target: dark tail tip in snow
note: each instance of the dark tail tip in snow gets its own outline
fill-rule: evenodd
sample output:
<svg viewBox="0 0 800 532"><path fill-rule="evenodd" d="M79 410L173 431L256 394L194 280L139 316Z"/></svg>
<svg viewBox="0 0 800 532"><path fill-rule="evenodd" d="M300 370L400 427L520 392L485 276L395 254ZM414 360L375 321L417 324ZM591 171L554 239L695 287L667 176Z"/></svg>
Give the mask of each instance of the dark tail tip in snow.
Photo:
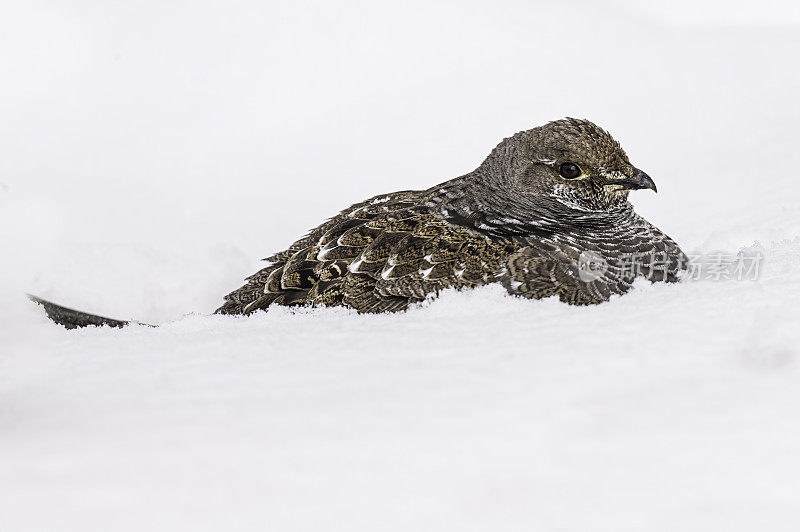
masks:
<svg viewBox="0 0 800 532"><path fill-rule="evenodd" d="M63 326L68 329L72 329L90 326L100 326L104 325L121 328L131 322L113 319L86 313L58 305L29 294L27 294L29 299L43 307L48 317L54 322Z"/></svg>

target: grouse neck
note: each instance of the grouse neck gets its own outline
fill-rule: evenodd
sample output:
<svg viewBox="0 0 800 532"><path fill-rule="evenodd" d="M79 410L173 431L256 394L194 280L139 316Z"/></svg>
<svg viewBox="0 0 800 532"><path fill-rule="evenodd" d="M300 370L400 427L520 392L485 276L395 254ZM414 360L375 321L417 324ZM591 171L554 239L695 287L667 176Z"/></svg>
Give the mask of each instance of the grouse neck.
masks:
<svg viewBox="0 0 800 532"><path fill-rule="evenodd" d="M546 235L572 232L583 229L602 230L611 229L622 220L633 215L632 205L626 201L615 204L604 210L590 210L572 205L555 196L510 194L501 185L481 175L480 168L473 172L438 185L426 191L425 206L429 208L432 214L454 224L495 236L510 237L518 235Z"/></svg>

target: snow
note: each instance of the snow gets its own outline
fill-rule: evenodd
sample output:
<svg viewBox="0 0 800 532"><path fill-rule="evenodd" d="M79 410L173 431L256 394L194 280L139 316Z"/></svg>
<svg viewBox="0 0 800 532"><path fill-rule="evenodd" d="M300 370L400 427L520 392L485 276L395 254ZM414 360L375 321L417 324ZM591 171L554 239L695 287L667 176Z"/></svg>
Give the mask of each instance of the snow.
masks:
<svg viewBox="0 0 800 532"><path fill-rule="evenodd" d="M0 298L0 530L10 530L631 530L797 530L800 520L800 328L800 152L798 148L800 32L795 4L694 2L676 10L619 0L611 3L265 4L245 1L220 7L202 2L113 4L34 2L8 7L1 22L0 243L4 252ZM757 280L696 279L676 285L639 283L631 294L592 308L510 298L497 286L450 293L401 315L360 316L343 309L276 309L247 318L210 315L226 293L304 231L356 201L394 190L422 188L469 171L506 135L563 116L587 117L609 129L660 188L631 194L637 210L695 255L762 256ZM84 310L161 325L67 331L51 324L23 295L26 291Z"/></svg>

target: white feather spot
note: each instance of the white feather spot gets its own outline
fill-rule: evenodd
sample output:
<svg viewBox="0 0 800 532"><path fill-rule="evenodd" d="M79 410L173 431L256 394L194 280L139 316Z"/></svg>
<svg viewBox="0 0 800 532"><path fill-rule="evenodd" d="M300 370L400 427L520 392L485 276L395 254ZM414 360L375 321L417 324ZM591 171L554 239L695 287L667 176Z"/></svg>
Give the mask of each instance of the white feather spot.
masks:
<svg viewBox="0 0 800 532"><path fill-rule="evenodd" d="M384 268L381 273L381 277L384 281L385 280L389 279L390 276L395 267L395 266L392 265L387 268Z"/></svg>
<svg viewBox="0 0 800 532"><path fill-rule="evenodd" d="M327 245L320 250L317 255L317 259L320 260L325 260L325 258L330 252L339 247L336 243Z"/></svg>
<svg viewBox="0 0 800 532"><path fill-rule="evenodd" d="M357 260L349 264L348 269L351 273L356 273L363 262L365 257L361 256Z"/></svg>

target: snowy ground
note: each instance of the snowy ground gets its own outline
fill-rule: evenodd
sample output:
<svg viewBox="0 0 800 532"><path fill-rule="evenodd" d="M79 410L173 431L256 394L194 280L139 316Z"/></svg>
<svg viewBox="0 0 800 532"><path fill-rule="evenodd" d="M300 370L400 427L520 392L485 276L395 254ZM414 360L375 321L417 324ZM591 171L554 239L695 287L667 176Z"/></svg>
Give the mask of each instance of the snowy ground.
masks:
<svg viewBox="0 0 800 532"><path fill-rule="evenodd" d="M679 3L680 10L621 0L615 2L316 5L232 3L224 9L201 3L19 3L0 23L0 146L0 241L4 254L0 301L0 530L601 530L794 531L800 527L800 187L800 105L800 14L792 4ZM653 176L661 192L632 194L637 209L692 253L735 255L742 247L764 253L757 281L702 279L673 286L641 284L629 295L592 309L509 298L495 287L452 294L401 315L359 316L340 309L272 311L245 319L207 315L267 256L349 203L385 191L424 187L471 170L503 136L565 115L591 118L614 133L635 163ZM161 324L160 328L62 330L22 296L25 290L94 313Z"/></svg>

